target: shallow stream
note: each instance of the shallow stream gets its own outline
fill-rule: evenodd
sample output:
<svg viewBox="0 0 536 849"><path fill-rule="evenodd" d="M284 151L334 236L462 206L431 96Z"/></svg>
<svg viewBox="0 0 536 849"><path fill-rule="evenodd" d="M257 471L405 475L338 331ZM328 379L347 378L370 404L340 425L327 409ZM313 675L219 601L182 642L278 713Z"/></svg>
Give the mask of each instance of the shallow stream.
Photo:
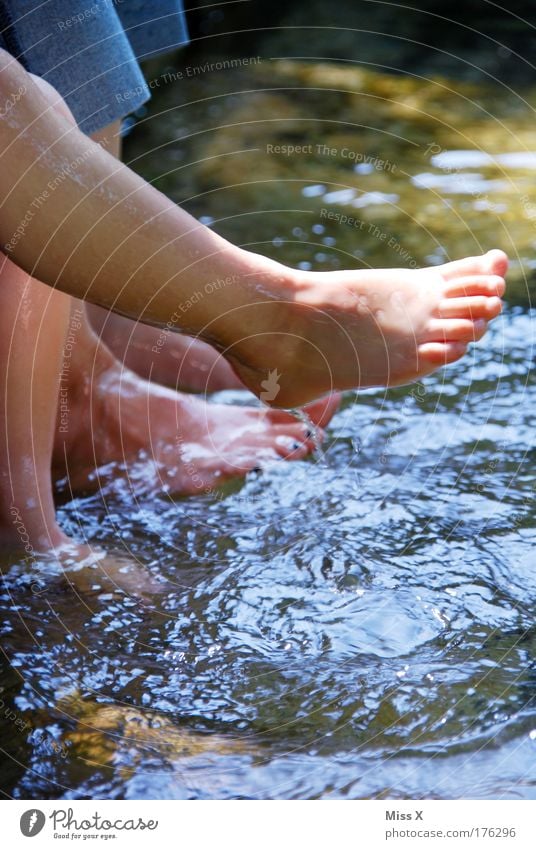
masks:
<svg viewBox="0 0 536 849"><path fill-rule="evenodd" d="M529 145L532 130L521 102L467 87L459 90L351 69L283 63L219 75L217 81L165 88L133 136L127 154L146 175L222 233L286 261L318 268L434 262L497 245L513 253L513 297L488 336L464 361L410 388L347 395L329 430L322 461L279 463L220 493L172 501L164 496L134 498L131 491L73 499L60 508L63 526L107 547L123 544L149 569L157 568L174 586L164 597L142 602L119 592L77 595L65 585L34 593L28 580L6 576L1 593L3 666L0 701L3 791L18 798L536 798L536 601L534 317L529 305L527 279L536 260L535 152ZM267 145L313 145L312 154L267 153ZM196 101L196 84L210 101L189 106L180 98ZM340 222L342 215L364 222L362 227ZM234 401L235 393L220 393L219 400ZM317 143L336 153L317 152Z"/></svg>

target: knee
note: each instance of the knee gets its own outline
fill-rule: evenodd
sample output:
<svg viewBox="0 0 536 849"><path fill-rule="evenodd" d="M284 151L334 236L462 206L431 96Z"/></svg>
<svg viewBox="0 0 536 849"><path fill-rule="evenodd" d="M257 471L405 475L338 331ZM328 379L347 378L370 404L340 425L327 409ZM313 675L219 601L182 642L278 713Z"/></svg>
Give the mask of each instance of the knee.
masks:
<svg viewBox="0 0 536 849"><path fill-rule="evenodd" d="M69 108L61 96L52 85L40 77L33 74L29 74L33 82L39 89L51 106L53 106L56 111L70 122L76 125L76 122Z"/></svg>
<svg viewBox="0 0 536 849"><path fill-rule="evenodd" d="M45 80L26 71L16 59L4 49L0 48L0 113L3 108L8 108L10 104L14 106L16 102L28 91L37 89L46 100L49 106L53 106L55 110L71 123L76 123L68 106L58 92Z"/></svg>
<svg viewBox="0 0 536 849"><path fill-rule="evenodd" d="M18 61L9 53L4 49L0 47L0 75L2 75L6 72L12 72L18 69L26 73Z"/></svg>
<svg viewBox="0 0 536 849"><path fill-rule="evenodd" d="M21 64L10 54L5 50L0 47L0 108L8 104L17 92L21 92L25 91L30 77Z"/></svg>

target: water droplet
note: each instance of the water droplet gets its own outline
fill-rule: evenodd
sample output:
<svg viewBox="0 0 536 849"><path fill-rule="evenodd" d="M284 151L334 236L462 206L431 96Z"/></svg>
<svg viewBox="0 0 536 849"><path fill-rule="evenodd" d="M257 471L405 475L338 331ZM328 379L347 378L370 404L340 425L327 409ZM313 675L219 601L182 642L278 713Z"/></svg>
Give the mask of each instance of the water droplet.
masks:
<svg viewBox="0 0 536 849"><path fill-rule="evenodd" d="M316 453L317 453L320 463L325 464L325 456L322 450L319 429L312 421L309 415L304 410L296 408L288 411L303 423L311 434Z"/></svg>

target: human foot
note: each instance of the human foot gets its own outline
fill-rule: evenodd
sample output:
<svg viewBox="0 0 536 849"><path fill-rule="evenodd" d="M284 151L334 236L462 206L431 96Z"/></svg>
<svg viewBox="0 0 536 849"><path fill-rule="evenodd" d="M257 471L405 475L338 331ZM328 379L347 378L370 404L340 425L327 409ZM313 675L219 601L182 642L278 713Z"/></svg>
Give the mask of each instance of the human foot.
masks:
<svg viewBox="0 0 536 849"><path fill-rule="evenodd" d="M172 585L153 571L146 568L123 552L110 552L85 544L78 544L64 537L63 542L42 552L33 551L31 555L26 552L9 558L13 563L4 571L9 579L22 578L34 594L44 598L68 587L76 593L91 594L99 594L119 591L143 600L148 600L152 597L172 590Z"/></svg>
<svg viewBox="0 0 536 849"><path fill-rule="evenodd" d="M108 347L118 360L141 377L169 387L188 391L209 393L227 389L241 389L243 385L229 364L214 348L199 340L171 331L167 328L155 328L90 305L88 311L92 326L99 337Z"/></svg>
<svg viewBox="0 0 536 849"><path fill-rule="evenodd" d="M488 322L500 314L507 260L503 252L496 250L479 257L469 258L432 268L414 271L398 269L299 274L289 288L280 290L279 299L240 308L235 319L248 328L247 336L230 326L222 351L246 386L259 396L268 374L276 368L279 375L279 391L271 403L280 407L296 407L333 390L385 385L394 386L410 382L462 357L469 343L480 339L486 331Z"/></svg>
<svg viewBox="0 0 536 849"><path fill-rule="evenodd" d="M113 361L105 369L93 369L90 391L76 392L78 386L88 386L88 380L73 371L73 390L70 400L70 422L66 433L57 428L52 474L57 478L66 476L73 490L101 485L119 475L130 479L138 492L144 487L176 494L198 494L275 459L301 459L315 449L315 438L308 428L287 412L265 408L210 404L199 398L174 392L143 380ZM306 411L313 424L320 429L330 420L340 402L337 395L308 405Z"/></svg>

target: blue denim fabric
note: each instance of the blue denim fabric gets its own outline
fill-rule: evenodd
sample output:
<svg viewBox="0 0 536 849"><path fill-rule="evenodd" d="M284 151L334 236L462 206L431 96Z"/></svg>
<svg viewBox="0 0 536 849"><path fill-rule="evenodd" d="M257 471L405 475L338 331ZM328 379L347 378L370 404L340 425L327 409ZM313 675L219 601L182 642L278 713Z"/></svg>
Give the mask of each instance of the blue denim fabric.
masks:
<svg viewBox="0 0 536 849"><path fill-rule="evenodd" d="M137 61L175 49L188 41L188 37L182 0L69 0L0 0L0 45L22 62L28 71L42 77L55 87L66 101L82 130L88 134L96 131L134 111L150 98L150 92Z"/></svg>

